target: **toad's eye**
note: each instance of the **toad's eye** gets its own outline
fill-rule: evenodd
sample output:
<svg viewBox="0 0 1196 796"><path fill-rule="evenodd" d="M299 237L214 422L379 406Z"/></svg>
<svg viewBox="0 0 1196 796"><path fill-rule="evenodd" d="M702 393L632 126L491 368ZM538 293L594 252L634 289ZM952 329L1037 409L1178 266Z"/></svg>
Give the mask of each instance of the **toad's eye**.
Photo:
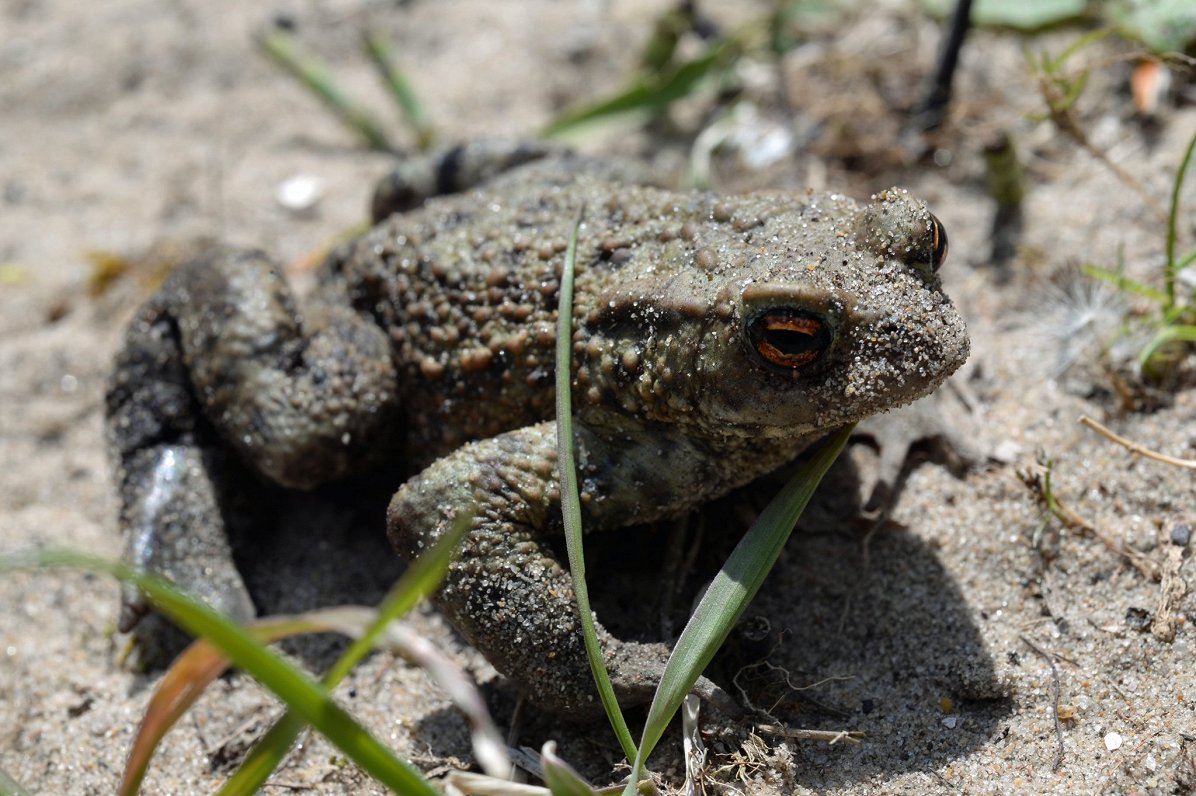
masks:
<svg viewBox="0 0 1196 796"><path fill-rule="evenodd" d="M931 223L931 266L936 272L948 257L948 238L945 229L940 221L933 214L929 214Z"/></svg>
<svg viewBox="0 0 1196 796"><path fill-rule="evenodd" d="M752 320L747 330L747 336L753 348L771 365L796 371L816 362L828 349L832 341L831 329L823 318L807 311L781 307L765 310Z"/></svg>

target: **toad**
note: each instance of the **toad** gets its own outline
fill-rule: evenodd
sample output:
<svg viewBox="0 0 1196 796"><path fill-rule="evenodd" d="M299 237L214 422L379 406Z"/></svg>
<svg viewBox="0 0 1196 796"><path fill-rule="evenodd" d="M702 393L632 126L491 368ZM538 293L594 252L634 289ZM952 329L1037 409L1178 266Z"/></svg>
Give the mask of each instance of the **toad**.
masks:
<svg viewBox="0 0 1196 796"><path fill-rule="evenodd" d="M570 581L550 542L561 532L554 414L554 345L559 283L568 238L579 217L572 340L574 430L585 528L596 531L679 516L787 463L828 431L928 395L965 361L969 344L963 322L941 289L937 273L948 248L943 227L921 202L900 189L885 190L862 204L838 194L763 192L740 196L670 191L644 184L638 168L543 147L471 145L410 164L376 193L374 229L330 254L302 308L274 262L261 252L216 248L176 270L130 322L107 394L107 429L115 457L128 561L161 574L235 618L253 617L254 607L231 556L222 464L235 457L278 485L305 490L391 462L406 474L386 512L389 539L408 560L437 540L460 512L472 513L472 526L435 601L461 633L536 704L577 716L600 709L586 659ZM668 655L665 644L623 641L599 630L616 693L625 705L649 700ZM129 631L148 609L139 593L126 592L119 625Z"/></svg>

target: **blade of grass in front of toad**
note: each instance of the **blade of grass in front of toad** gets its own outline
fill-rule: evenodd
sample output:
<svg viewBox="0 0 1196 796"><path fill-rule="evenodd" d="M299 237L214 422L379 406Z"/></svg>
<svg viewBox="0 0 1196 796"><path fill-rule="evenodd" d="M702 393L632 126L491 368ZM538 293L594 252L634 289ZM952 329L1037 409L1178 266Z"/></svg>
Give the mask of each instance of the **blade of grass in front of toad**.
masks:
<svg viewBox="0 0 1196 796"><path fill-rule="evenodd" d="M561 504L570 571L589 663L604 709L628 760L634 759L636 752L635 744L617 702L597 637L586 584L580 501L574 456L571 401L572 319L573 287L578 231L583 221L579 215L571 231L560 281L556 349L556 398L558 465Z"/></svg>
<svg viewBox="0 0 1196 796"><path fill-rule="evenodd" d="M443 579L458 545L471 526L473 515L472 511L459 513L447 532L429 549L413 561L380 604L377 617L368 630L355 640L323 677L324 686L331 688L341 681L374 645L389 622L403 616L438 587ZM289 709L257 744L219 792L220 796L246 795L256 792L280 763L306 723L293 709Z"/></svg>
<svg viewBox="0 0 1196 796"><path fill-rule="evenodd" d="M553 796L595 796L595 791L587 782L562 759L556 754L556 745L554 741L548 741L542 747L541 754L544 782Z"/></svg>
<svg viewBox="0 0 1196 796"><path fill-rule="evenodd" d="M198 638L177 656L160 678L146 707L128 755L121 782L117 790L118 796L128 796L137 793L158 746L173 726L185 715L213 681L230 668L231 662L219 648L207 639ZM271 617L255 620L245 626L258 642L266 644L297 634L332 631L326 628L312 628L307 614L302 616Z"/></svg>
<svg viewBox="0 0 1196 796"><path fill-rule="evenodd" d="M832 434L771 501L741 540L706 591L675 646L653 700L625 795L632 796L632 787L640 775L644 765L682 701L711 660L771 569L798 519L819 483L842 450L853 428L854 423Z"/></svg>
<svg viewBox="0 0 1196 796"><path fill-rule="evenodd" d="M191 634L205 637L220 648L237 666L260 682L311 724L367 773L395 792L423 796L439 796L411 765L397 757L336 703L324 686L312 680L298 668L255 640L245 628L206 605L186 595L166 581L123 564L73 552L49 550L20 556L0 557L0 570L63 567L105 573L137 586L157 610Z"/></svg>

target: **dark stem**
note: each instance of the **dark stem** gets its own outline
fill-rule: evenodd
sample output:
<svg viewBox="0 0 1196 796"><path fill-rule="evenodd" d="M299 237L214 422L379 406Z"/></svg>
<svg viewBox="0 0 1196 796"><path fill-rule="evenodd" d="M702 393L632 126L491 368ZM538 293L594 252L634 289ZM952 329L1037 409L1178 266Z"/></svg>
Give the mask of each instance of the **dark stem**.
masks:
<svg viewBox="0 0 1196 796"><path fill-rule="evenodd" d="M950 26L939 55L937 70L925 96L916 108L913 114L919 128L925 131L937 128L942 121L950 100L952 83L958 64L960 53L970 26L970 11L973 0L958 0L950 22Z"/></svg>

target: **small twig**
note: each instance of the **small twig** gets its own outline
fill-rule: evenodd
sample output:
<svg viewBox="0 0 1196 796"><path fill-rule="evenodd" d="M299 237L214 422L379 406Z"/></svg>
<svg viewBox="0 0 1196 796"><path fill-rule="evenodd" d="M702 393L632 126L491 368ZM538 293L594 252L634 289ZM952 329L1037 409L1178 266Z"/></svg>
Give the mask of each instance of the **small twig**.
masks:
<svg viewBox="0 0 1196 796"><path fill-rule="evenodd" d="M1079 419L1079 423L1105 437L1111 441L1124 447L1133 453L1156 461L1187 469L1196 469L1196 460L1179 458L1160 453L1132 441L1113 432L1109 429L1086 415L1082 415Z"/></svg>
<svg viewBox="0 0 1196 796"><path fill-rule="evenodd" d="M732 683L739 695L739 701L749 713L771 720L779 725L783 723L772 713L787 695L779 695L767 709L755 704L740 677L748 674L761 676L771 673L780 673L785 686L795 693L814 689L830 682L854 679L854 675L832 675L810 684L802 686L795 683L788 669L771 663L766 660L782 644L783 633L777 639L772 649L758 662L741 667L732 678ZM845 717L849 715L846 711L830 706L806 696L805 701L823 712L839 717Z"/></svg>
<svg viewBox="0 0 1196 796"><path fill-rule="evenodd" d="M1043 472L1020 472L1023 481L1034 493L1044 508L1067 528L1094 537L1113 553L1119 556L1145 576L1154 581L1161 579L1158 565L1147 556L1103 532L1060 501L1051 488L1051 464L1039 462Z"/></svg>
<svg viewBox="0 0 1196 796"><path fill-rule="evenodd" d="M962 787L949 781L944 775L937 771L933 771L929 773L943 786L957 793L964 793Z"/></svg>
<svg viewBox="0 0 1196 796"><path fill-rule="evenodd" d="M1058 749L1051 770L1058 771L1063 761L1065 753L1065 748L1062 725L1059 715L1061 688L1059 673L1053 655L1047 652L1032 642L1026 636L1019 636L1020 640L1036 653L1047 661L1051 670L1053 682L1053 695L1052 716L1058 745Z"/></svg>
<svg viewBox="0 0 1196 796"><path fill-rule="evenodd" d="M755 729L759 732L774 736L795 740L825 741L832 745L842 742L854 744L860 743L866 735L861 731L829 731L793 728L776 725L757 725Z"/></svg>

